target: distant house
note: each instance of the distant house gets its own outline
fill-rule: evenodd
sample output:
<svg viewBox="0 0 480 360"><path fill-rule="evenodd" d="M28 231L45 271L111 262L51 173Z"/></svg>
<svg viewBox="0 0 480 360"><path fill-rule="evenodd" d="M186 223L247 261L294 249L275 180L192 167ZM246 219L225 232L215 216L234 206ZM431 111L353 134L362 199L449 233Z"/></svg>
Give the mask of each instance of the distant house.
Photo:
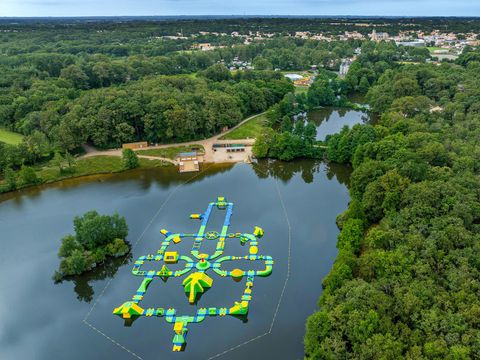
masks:
<svg viewBox="0 0 480 360"><path fill-rule="evenodd" d="M340 76L346 76L353 61L351 60L353 59L343 59L340 66L339 73Z"/></svg>
<svg viewBox="0 0 480 360"><path fill-rule="evenodd" d="M208 51L213 50L216 48L210 43L199 43L201 44L196 44L192 46L192 49L195 49L203 51Z"/></svg>
<svg viewBox="0 0 480 360"><path fill-rule="evenodd" d="M389 34L384 32L379 32L377 33L374 29L370 35L371 40L373 41L377 41L388 40L389 38Z"/></svg>
<svg viewBox="0 0 480 360"><path fill-rule="evenodd" d="M148 142L138 142L134 143L126 143L122 144L122 149L136 149L147 148L148 146Z"/></svg>
<svg viewBox="0 0 480 360"><path fill-rule="evenodd" d="M218 149L225 149L227 153L236 152L245 152L246 148L246 145L244 144L229 144L217 143L212 145L212 149L215 151Z"/></svg>
<svg viewBox="0 0 480 360"><path fill-rule="evenodd" d="M440 106L431 106L429 111L431 112L429 113L441 112L445 109L444 108Z"/></svg>
<svg viewBox="0 0 480 360"><path fill-rule="evenodd" d="M305 77L301 78L303 79L296 80L294 81L294 85L297 86L307 87L311 85L313 82L315 78L314 76L309 76Z"/></svg>
<svg viewBox="0 0 480 360"><path fill-rule="evenodd" d="M303 79L303 76L298 74L285 74L285 77L293 81L295 81Z"/></svg>

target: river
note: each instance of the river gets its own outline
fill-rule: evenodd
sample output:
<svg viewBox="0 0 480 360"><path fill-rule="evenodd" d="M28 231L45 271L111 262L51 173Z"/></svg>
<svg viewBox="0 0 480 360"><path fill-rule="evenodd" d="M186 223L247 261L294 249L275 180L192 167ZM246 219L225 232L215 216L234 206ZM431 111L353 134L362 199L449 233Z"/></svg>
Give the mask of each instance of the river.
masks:
<svg viewBox="0 0 480 360"><path fill-rule="evenodd" d="M200 174L178 174L174 166L152 170L137 170L106 176L96 176L69 180L0 196L0 233L2 248L0 256L0 283L3 293L1 300L0 359L194 359L303 359L303 340L306 318L315 311L321 291L321 281L328 274L337 253L336 242L338 231L335 222L336 216L346 209L349 199L347 187L350 171L347 167L302 160L290 163L263 161L256 164L218 165L206 166ZM123 320L112 314L113 308L130 299L142 280L130 274L133 263L139 256L157 252L163 237L159 232L163 227L180 233L198 230L198 223L188 218L189 214L203 211L220 194L235 203L231 229L236 232L252 232L255 225L263 227L266 235L259 241L259 254L271 255L275 261L272 276L255 280L248 321L230 317L211 317L199 324L190 324L185 353L172 353L173 326L161 318L138 318L131 327L123 327ZM56 284L50 279L59 262L56 254L62 237L73 232L72 218L92 209L107 215L117 211L126 218L130 229L128 239L132 245L132 254L124 259L118 259L88 274ZM169 279L166 283L154 279L141 305L145 307L175 307L183 314L191 314L195 306L189 305L179 279ZM244 282L237 283L211 274L214 284L200 299L198 307L219 306L230 307L243 294ZM245 249L235 242L226 246L226 254L245 255ZM185 253L192 246L183 240L176 250ZM222 220L213 217L213 226Z"/></svg>

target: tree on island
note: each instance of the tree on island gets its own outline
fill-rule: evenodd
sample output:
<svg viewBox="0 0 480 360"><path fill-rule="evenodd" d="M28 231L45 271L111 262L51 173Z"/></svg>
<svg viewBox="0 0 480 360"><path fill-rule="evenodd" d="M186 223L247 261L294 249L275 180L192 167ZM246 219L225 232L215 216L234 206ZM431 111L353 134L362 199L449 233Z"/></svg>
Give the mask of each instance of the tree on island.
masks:
<svg viewBox="0 0 480 360"><path fill-rule="evenodd" d="M59 270L55 272L53 277L55 281L59 281L67 276L78 275L92 269L105 261L107 257L120 257L125 255L129 251L129 247L125 239L128 233L128 227L125 218L116 213L111 216L98 214L94 209L86 213L81 217L74 217L74 223L75 235L69 234L63 238L58 254L61 259Z"/></svg>

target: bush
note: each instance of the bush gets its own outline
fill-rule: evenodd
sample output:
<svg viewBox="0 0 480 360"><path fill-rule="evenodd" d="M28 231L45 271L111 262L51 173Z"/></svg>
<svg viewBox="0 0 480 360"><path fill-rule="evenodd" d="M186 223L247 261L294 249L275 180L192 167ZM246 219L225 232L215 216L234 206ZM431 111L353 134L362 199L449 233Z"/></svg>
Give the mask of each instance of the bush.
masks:
<svg viewBox="0 0 480 360"><path fill-rule="evenodd" d="M73 275L79 275L88 269L87 266L87 262L86 258L85 253L80 250L74 250L71 255L63 260L60 265L60 270L62 274L70 276Z"/></svg>
<svg viewBox="0 0 480 360"><path fill-rule="evenodd" d="M72 255L73 251L78 250L83 250L81 246L78 243L75 237L74 236L69 234L62 239L62 243L58 252L58 256L61 257L66 258Z"/></svg>
<svg viewBox="0 0 480 360"><path fill-rule="evenodd" d="M14 171L10 168L6 168L4 172L4 178L6 186L6 191L15 190L17 186L17 177Z"/></svg>
<svg viewBox="0 0 480 360"><path fill-rule="evenodd" d="M128 253L129 249L129 248L126 242L122 239L117 238L111 243L106 245L106 251L107 255L111 256L116 257L122 256Z"/></svg>
<svg viewBox="0 0 480 360"><path fill-rule="evenodd" d="M122 152L122 159L124 168L129 169L133 169L138 167L139 165L139 161L138 157L134 151L130 149L124 149Z"/></svg>
<svg viewBox="0 0 480 360"><path fill-rule="evenodd" d="M30 167L23 165L19 173L19 185L22 187L33 185L37 184L41 182L41 180L37 175L34 169Z"/></svg>

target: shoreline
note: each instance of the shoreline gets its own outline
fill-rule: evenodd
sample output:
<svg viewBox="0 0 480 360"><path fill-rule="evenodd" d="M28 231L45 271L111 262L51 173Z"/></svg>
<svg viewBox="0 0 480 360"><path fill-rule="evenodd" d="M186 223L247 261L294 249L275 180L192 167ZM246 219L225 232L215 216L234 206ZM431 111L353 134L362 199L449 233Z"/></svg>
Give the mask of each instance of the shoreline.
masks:
<svg viewBox="0 0 480 360"><path fill-rule="evenodd" d="M9 194L13 194L17 192L24 191L30 189L52 184L64 181L74 180L83 178L96 177L102 177L127 172L132 170L141 169L150 169L168 167L175 165L162 161L162 164L158 166L140 166L134 169L122 169L106 171L94 171L90 173L86 173L76 174L74 173L70 176L60 176L56 178L52 179L48 179L37 183L2 192L0 192L0 202L2 201L1 196ZM161 161L161 160L153 160L156 161ZM103 157L100 154L99 157Z"/></svg>
<svg viewBox="0 0 480 360"><path fill-rule="evenodd" d="M228 140L220 139L249 121L266 113L266 112L253 115L246 118L236 125L227 131L216 135L210 138L201 140L151 146L141 149L134 149L140 161L140 167L145 169L169 166L178 166L176 161L170 158L142 155L137 152L143 150L163 149L167 148L198 144L204 147L205 151L205 165L218 164L238 163L251 161L251 148L256 140L252 139ZM32 184L11 190L0 192L0 196L13 193L27 189L58 182L68 180L91 176L114 174L121 173L132 169L119 169L121 168L108 171L95 171L69 176L57 176L38 183ZM219 153L212 150L213 143L231 144L242 143L248 143L249 152L244 153L243 157L233 156L214 156ZM122 149L97 150L97 149L87 146L86 153L76 158L78 160L91 159L103 157L111 157L117 159L121 159L122 153ZM156 165L150 166L145 164L152 162L160 162L160 165ZM142 167L142 160L145 162ZM40 173L40 179L43 179ZM41 168L37 173L42 171Z"/></svg>
<svg viewBox="0 0 480 360"><path fill-rule="evenodd" d="M141 170L151 170L177 167L172 163L165 163L160 166L139 166L138 168L99 172L94 172L87 174L82 174L60 177L56 179L50 179L46 181L7 191L0 193L0 203L10 198L14 195L20 192L24 192L40 190L43 187L64 182L72 183L77 182L84 182L90 180L94 181L95 180L101 181L106 178L116 175ZM201 166L205 167L200 171L207 169L213 165L234 165L239 163L252 164L252 162L240 161L232 161L228 162L203 162ZM185 175L200 173L198 172L187 172ZM156 159L152 161L158 160Z"/></svg>

